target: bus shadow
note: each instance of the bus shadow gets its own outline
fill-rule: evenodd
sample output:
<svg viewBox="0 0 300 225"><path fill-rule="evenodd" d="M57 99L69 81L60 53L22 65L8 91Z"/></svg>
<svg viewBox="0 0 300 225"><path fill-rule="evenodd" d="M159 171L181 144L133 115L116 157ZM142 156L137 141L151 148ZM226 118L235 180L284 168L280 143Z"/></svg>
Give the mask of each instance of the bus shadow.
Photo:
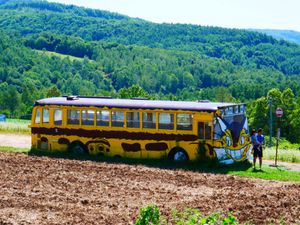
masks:
<svg viewBox="0 0 300 225"><path fill-rule="evenodd" d="M247 162L237 163L229 165L220 164L214 161L201 161L179 162L175 162L168 159L138 159L115 157L96 156L90 155L84 155L74 154L66 152L50 152L32 149L28 153L28 155L37 156L44 156L52 158L68 159L72 160L87 161L102 162L114 164L141 165L154 168L173 170L180 170L178 169L189 171L203 173L226 174L235 171L246 171L251 167L251 163Z"/></svg>

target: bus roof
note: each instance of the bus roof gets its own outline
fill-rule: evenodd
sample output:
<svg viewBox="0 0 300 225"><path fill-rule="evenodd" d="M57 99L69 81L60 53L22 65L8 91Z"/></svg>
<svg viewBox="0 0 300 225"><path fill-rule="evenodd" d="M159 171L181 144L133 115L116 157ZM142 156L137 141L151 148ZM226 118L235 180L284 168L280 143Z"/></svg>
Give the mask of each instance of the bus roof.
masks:
<svg viewBox="0 0 300 225"><path fill-rule="evenodd" d="M58 106L72 106L87 107L91 106L103 108L118 108L141 109L148 109L152 110L156 109L171 110L177 110L200 111L208 111L212 112L225 107L237 105L242 105L244 104L228 103L221 103L205 101L200 101L196 102L190 101L179 101L157 100L133 99L117 99L105 97L100 97L68 96L59 97L47 98L39 100L35 102L35 106L49 106L53 105Z"/></svg>

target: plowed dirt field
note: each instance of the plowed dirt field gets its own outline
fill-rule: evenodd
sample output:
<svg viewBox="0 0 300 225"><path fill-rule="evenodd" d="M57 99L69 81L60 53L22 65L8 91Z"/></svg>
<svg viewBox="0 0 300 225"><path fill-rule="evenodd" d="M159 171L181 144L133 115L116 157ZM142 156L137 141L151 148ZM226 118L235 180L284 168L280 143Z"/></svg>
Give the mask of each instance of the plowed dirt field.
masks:
<svg viewBox="0 0 300 225"><path fill-rule="evenodd" d="M300 224L300 184L245 178L228 175L220 175L179 170L172 170L152 168L141 165L111 164L106 162L83 161L32 156L28 156L24 154L6 153L0 153L0 224L131 224L136 220L140 208L150 203L156 203L160 208L163 215L171 219L171 208L182 209L186 207L198 208L205 214L212 212L221 211L226 213L232 210L240 222L250 221L256 224L278 223L282 220L289 224L295 223Z"/></svg>

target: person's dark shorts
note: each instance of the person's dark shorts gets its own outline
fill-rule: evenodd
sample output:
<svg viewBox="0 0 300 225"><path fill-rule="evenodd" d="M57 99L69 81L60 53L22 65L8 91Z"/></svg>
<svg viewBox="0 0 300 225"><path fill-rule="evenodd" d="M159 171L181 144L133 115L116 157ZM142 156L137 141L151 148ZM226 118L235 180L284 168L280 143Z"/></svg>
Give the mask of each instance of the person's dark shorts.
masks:
<svg viewBox="0 0 300 225"><path fill-rule="evenodd" d="M263 157L263 152L262 147L258 147L260 148L254 148L254 151L253 156L256 157Z"/></svg>

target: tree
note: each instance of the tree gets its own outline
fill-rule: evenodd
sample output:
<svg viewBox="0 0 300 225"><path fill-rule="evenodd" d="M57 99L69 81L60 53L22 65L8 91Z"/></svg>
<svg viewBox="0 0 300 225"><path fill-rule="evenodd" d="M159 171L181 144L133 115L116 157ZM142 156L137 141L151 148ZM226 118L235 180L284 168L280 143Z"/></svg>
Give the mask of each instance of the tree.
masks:
<svg viewBox="0 0 300 225"><path fill-rule="evenodd" d="M9 85L2 95L2 97L3 109L7 109L10 113L10 116L14 117L18 116L18 110L20 106L20 95L17 91L16 87Z"/></svg>
<svg viewBox="0 0 300 225"><path fill-rule="evenodd" d="M191 87L195 86L195 82L194 78L192 74L188 72L185 72L183 75L183 87Z"/></svg>
<svg viewBox="0 0 300 225"><path fill-rule="evenodd" d="M51 86L53 87L48 88L48 90L46 94L46 97L57 97L61 96L61 92L60 91L57 87L56 85Z"/></svg>
<svg viewBox="0 0 300 225"><path fill-rule="evenodd" d="M296 143L300 143L300 128L299 130L300 124L300 116L299 118L300 112L300 104L298 104L294 110L292 112L289 117L290 125L290 129L289 140Z"/></svg>
<svg viewBox="0 0 300 225"><path fill-rule="evenodd" d="M223 87L217 87L219 88L215 88L215 96L214 100L220 102L234 102L235 100L232 96L230 92L227 88Z"/></svg>
<svg viewBox="0 0 300 225"><path fill-rule="evenodd" d="M272 125L275 129L279 127L281 128L281 135L291 142L299 142L300 140L299 135L300 137L299 125L300 127L299 115L300 111L299 104L296 103L296 99L291 89L287 88L282 92L278 89L271 89L268 93L268 97L263 97L254 101L250 104L248 109L249 121L250 126L258 128L259 127L263 127L268 134L269 128L269 108L268 99L272 96L272 107L273 123ZM279 107L283 108L284 114L282 118L275 117L275 110Z"/></svg>
<svg viewBox="0 0 300 225"><path fill-rule="evenodd" d="M128 88L122 88L120 89L118 94L120 98L127 99L138 97L147 98L151 97L150 96L145 90L138 85L134 85Z"/></svg>
<svg viewBox="0 0 300 225"><path fill-rule="evenodd" d="M253 128L262 128L267 132L269 131L268 122L268 102L266 97L262 97L252 102L249 107L249 126Z"/></svg>

